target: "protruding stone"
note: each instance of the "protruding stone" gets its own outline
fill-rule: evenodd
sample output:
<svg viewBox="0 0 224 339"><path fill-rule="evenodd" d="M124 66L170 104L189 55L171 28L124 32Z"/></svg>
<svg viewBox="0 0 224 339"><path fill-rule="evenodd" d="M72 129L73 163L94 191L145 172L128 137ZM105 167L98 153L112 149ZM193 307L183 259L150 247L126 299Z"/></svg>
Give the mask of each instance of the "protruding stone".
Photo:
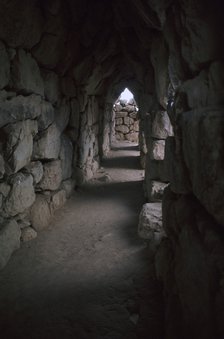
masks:
<svg viewBox="0 0 224 339"><path fill-rule="evenodd" d="M42 230L48 226L51 220L52 216L49 203L49 198L43 195L39 194L37 194L36 199L31 209L30 213L32 226L37 232Z"/></svg>
<svg viewBox="0 0 224 339"><path fill-rule="evenodd" d="M64 205L66 202L66 191L63 189L53 193L51 197L51 205L52 211L59 209L64 206Z"/></svg>
<svg viewBox="0 0 224 339"><path fill-rule="evenodd" d="M44 101L42 101L41 104L41 114L38 118L38 127L39 131L42 131L46 129L53 123L55 115L54 114L54 109L51 103Z"/></svg>
<svg viewBox="0 0 224 339"><path fill-rule="evenodd" d="M164 191L168 184L157 181L153 181L153 180L148 183L147 188L148 197L150 201L155 202L162 201Z"/></svg>
<svg viewBox="0 0 224 339"><path fill-rule="evenodd" d="M165 233L162 226L162 208L161 203L146 203L148 204L144 204L139 217L138 233L141 238L149 240L156 243L156 245L158 244L165 235Z"/></svg>
<svg viewBox="0 0 224 339"><path fill-rule="evenodd" d="M152 141L151 152L151 159L154 160L164 160L165 150L165 140L154 140Z"/></svg>
<svg viewBox="0 0 224 339"><path fill-rule="evenodd" d="M9 125L4 128L5 133L8 135L6 146L6 153L7 161L11 169L14 173L18 171L25 166L30 162L33 150L33 138L37 132L37 121L31 120L27 120Z"/></svg>
<svg viewBox="0 0 224 339"><path fill-rule="evenodd" d="M44 170L43 176L41 180L38 185L38 189L39 188L43 190L49 190L51 191L56 190L58 189L60 185L62 180L62 176L61 161L59 160L54 160L56 161L51 161L43 165L43 172Z"/></svg>
<svg viewBox="0 0 224 339"><path fill-rule="evenodd" d="M35 200L35 194L33 184L33 179L31 175L26 175L22 173L17 173L12 179L11 181L12 187L10 192L6 199L4 209L6 213L10 216L14 216L19 213L23 212L26 209L32 205Z"/></svg>
<svg viewBox="0 0 224 339"><path fill-rule="evenodd" d="M37 232L31 227L26 227L21 230L21 241L23 242L27 242L32 240L36 238L37 236Z"/></svg>
<svg viewBox="0 0 224 339"><path fill-rule="evenodd" d="M34 159L57 159L60 151L61 142L60 133L55 123L54 123L48 127L45 131L41 132L37 138L34 143L34 150L33 155Z"/></svg>
<svg viewBox="0 0 224 339"><path fill-rule="evenodd" d="M44 87L42 77L41 77L39 68L36 62L29 53L26 53L23 49L19 49L17 56L13 59L12 74L12 86L18 90L22 91L27 94L38 94L42 96L44 95Z"/></svg>
<svg viewBox="0 0 224 339"><path fill-rule="evenodd" d="M172 136L173 134L173 129L170 120L166 111L159 111L157 112L152 125L152 135L150 135L154 138L161 139L165 139L169 136Z"/></svg>
<svg viewBox="0 0 224 339"><path fill-rule="evenodd" d="M33 176L34 184L35 186L38 182L39 183L43 176L43 166L41 162L39 161L33 161L25 168L27 172L31 174Z"/></svg>
<svg viewBox="0 0 224 339"><path fill-rule="evenodd" d="M13 252L19 248L20 246L20 240L21 232L19 227L16 221L14 220L9 220L4 223L4 224L0 226L0 269L4 268L11 256Z"/></svg>

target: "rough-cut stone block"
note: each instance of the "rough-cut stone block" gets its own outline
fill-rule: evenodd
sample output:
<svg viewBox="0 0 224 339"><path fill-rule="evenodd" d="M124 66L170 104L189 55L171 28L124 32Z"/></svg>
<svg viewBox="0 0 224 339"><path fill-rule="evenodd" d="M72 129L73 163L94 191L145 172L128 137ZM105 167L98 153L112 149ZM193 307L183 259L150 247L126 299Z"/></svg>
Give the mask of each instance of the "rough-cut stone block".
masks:
<svg viewBox="0 0 224 339"><path fill-rule="evenodd" d="M150 181L147 184L147 191L149 200L153 202L162 201L164 191L168 184L157 181L153 181L148 180Z"/></svg>
<svg viewBox="0 0 224 339"><path fill-rule="evenodd" d="M32 94L30 93L38 94L42 96L44 95L44 86L42 77L41 77L39 68L36 62L29 53L26 53L23 49L19 49L17 56L13 59L12 72L12 81L13 87L27 94Z"/></svg>
<svg viewBox="0 0 224 339"><path fill-rule="evenodd" d="M68 124L71 111L71 108L68 100L67 99L63 99L60 105L55 111L55 119L56 125L57 127L60 132L63 132Z"/></svg>
<svg viewBox="0 0 224 339"><path fill-rule="evenodd" d="M139 132L139 123L140 122L136 121L135 120L133 128L135 132Z"/></svg>
<svg viewBox="0 0 224 339"><path fill-rule="evenodd" d="M123 118L128 116L128 112L116 112L116 118Z"/></svg>
<svg viewBox="0 0 224 339"><path fill-rule="evenodd" d="M57 159L60 151L61 142L60 133L55 123L54 123L48 127L45 131L41 132L37 138L34 143L34 147L33 155L34 159Z"/></svg>
<svg viewBox="0 0 224 339"><path fill-rule="evenodd" d="M27 242L32 240L36 238L37 236L37 232L31 227L26 227L21 230L21 241L23 242Z"/></svg>
<svg viewBox="0 0 224 339"><path fill-rule="evenodd" d="M72 143L69 138L66 135L62 135L61 138L61 148L60 152L59 157L61 161L62 175L62 180L65 180L71 177L72 173L72 169L73 153L73 147Z"/></svg>
<svg viewBox="0 0 224 339"><path fill-rule="evenodd" d="M138 140L138 136L139 137L138 133L134 132L130 132L132 133L129 133L125 135L125 139L131 142L136 142L137 144Z"/></svg>
<svg viewBox="0 0 224 339"><path fill-rule="evenodd" d="M30 162L33 150L33 138L37 132L37 121L31 120L24 120L26 121L15 123L16 124L11 124L5 127L4 130L7 135L6 150L6 155L8 163L11 169L14 173L18 171L25 166Z"/></svg>
<svg viewBox="0 0 224 339"><path fill-rule="evenodd" d="M4 197L8 197L7 196L9 193L11 188L10 185L9 185L5 182L1 183L0 184L0 192Z"/></svg>
<svg viewBox="0 0 224 339"><path fill-rule="evenodd" d="M129 113L130 118L136 119L138 115L138 112L133 112Z"/></svg>
<svg viewBox="0 0 224 339"><path fill-rule="evenodd" d="M128 112L129 113L136 111L135 110L135 106L128 104L122 109Z"/></svg>
<svg viewBox="0 0 224 339"><path fill-rule="evenodd" d="M0 155L0 179L4 176L5 170L5 163L3 158L1 154Z"/></svg>
<svg viewBox="0 0 224 339"><path fill-rule="evenodd" d="M129 133L129 128L125 125L119 125L121 126L116 126L115 129L117 132L121 132L121 133L125 134Z"/></svg>
<svg viewBox="0 0 224 339"><path fill-rule="evenodd" d="M162 222L162 208L161 203L146 203L148 204L144 204L139 217L138 232L139 236L144 239L148 239L157 244L161 241L162 237L164 237L165 233L163 229Z"/></svg>
<svg viewBox="0 0 224 339"><path fill-rule="evenodd" d="M36 199L31 209L30 213L32 226L37 232L42 230L48 226L51 220L52 216L49 203L49 198L43 195L39 194L37 194Z"/></svg>
<svg viewBox="0 0 224 339"><path fill-rule="evenodd" d="M75 188L76 182L74 179L69 179L64 181L63 180L61 187L64 191L65 189L66 195L67 200L72 194L73 193Z"/></svg>
<svg viewBox="0 0 224 339"><path fill-rule="evenodd" d="M41 104L41 114L38 118L38 127L39 131L42 131L46 129L53 123L55 115L54 114L54 109L51 103L44 101L42 101Z"/></svg>
<svg viewBox="0 0 224 339"><path fill-rule="evenodd" d="M50 102L53 104L56 104L59 100L60 96L59 83L58 75L51 71L42 71L42 74L41 72L44 82L44 90L45 98Z"/></svg>
<svg viewBox="0 0 224 339"><path fill-rule="evenodd" d="M51 207L52 211L59 209L64 206L64 205L66 202L66 191L63 189L53 193L51 197Z"/></svg>
<svg viewBox="0 0 224 339"><path fill-rule="evenodd" d="M10 216L14 216L19 213L23 212L26 209L32 205L35 199L35 194L33 184L33 179L31 175L26 175L21 173L17 173L11 180L12 187L10 192L6 199L4 209L6 213Z"/></svg>
<svg viewBox="0 0 224 339"><path fill-rule="evenodd" d="M151 150L151 154L150 156L152 160L164 160L165 148L165 140L153 140L152 143Z"/></svg>
<svg viewBox="0 0 224 339"><path fill-rule="evenodd" d="M122 125L123 123L123 119L122 118L118 118L116 119L115 120L115 125Z"/></svg>
<svg viewBox="0 0 224 339"><path fill-rule="evenodd" d="M39 188L43 190L49 190L51 191L56 190L58 189L60 185L62 180L62 175L61 162L60 160L56 160L44 164L43 167L43 172L44 170L43 176L41 180L38 185L38 189Z"/></svg>
<svg viewBox="0 0 224 339"><path fill-rule="evenodd" d="M159 111L157 112L152 124L152 135L150 135L154 138L161 139L165 139L169 136L172 136L173 134L173 129L170 120L166 111Z"/></svg>
<svg viewBox="0 0 224 339"><path fill-rule="evenodd" d="M4 223L4 224L0 226L0 269L4 268L11 256L13 252L19 248L20 246L20 240L21 232L19 227L16 221L14 220L9 220Z"/></svg>
<svg viewBox="0 0 224 339"><path fill-rule="evenodd" d="M165 159L164 161L165 171L167 174L167 178L170 183L170 188L171 186L172 191L178 194L187 194L191 192L192 190L189 176L186 165L183 159L183 155L179 154L176 153L176 149L175 138L173 137L169 137L166 139L165 152Z"/></svg>
<svg viewBox="0 0 224 339"><path fill-rule="evenodd" d="M207 210L215 218L217 222L224 226L224 211L223 207L224 195L224 183L223 179L224 175L223 156L224 132L224 120L223 109L217 108L208 108L187 112L181 115L180 125L183 141L183 148L184 160L186 164L194 193L201 203Z"/></svg>
<svg viewBox="0 0 224 339"><path fill-rule="evenodd" d="M5 46L0 40L0 66L1 64L0 71L0 90L9 84L10 76L10 64L9 57L6 50Z"/></svg>
<svg viewBox="0 0 224 339"><path fill-rule="evenodd" d="M33 161L25 168L28 173L30 173L33 177L34 184L35 186L38 182L39 183L43 176L43 166L41 162L39 161Z"/></svg>
<svg viewBox="0 0 224 339"><path fill-rule="evenodd" d="M26 97L20 96L14 97L10 100L8 100L1 102L0 109L0 128L10 123L28 119L34 119L39 116L41 115L41 97L36 95L31 95Z"/></svg>
<svg viewBox="0 0 224 339"><path fill-rule="evenodd" d="M130 126L128 125L132 125L134 122L134 120L133 119L129 117L125 117L124 120L124 124Z"/></svg>

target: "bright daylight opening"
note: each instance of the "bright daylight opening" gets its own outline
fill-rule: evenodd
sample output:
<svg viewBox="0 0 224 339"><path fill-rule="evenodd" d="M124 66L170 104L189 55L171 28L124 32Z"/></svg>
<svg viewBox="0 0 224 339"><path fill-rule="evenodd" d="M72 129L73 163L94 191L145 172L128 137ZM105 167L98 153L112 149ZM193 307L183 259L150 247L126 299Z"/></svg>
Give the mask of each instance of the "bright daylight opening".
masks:
<svg viewBox="0 0 224 339"><path fill-rule="evenodd" d="M124 100L129 101L132 99L134 99L134 97L130 90L127 88L125 88L125 89L121 94L119 98L120 100Z"/></svg>

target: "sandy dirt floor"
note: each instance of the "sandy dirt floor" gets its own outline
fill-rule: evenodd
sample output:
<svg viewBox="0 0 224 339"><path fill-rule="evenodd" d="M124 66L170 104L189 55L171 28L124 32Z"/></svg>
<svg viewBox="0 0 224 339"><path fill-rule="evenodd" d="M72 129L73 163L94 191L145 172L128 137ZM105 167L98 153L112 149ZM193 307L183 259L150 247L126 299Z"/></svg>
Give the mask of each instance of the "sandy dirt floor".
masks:
<svg viewBox="0 0 224 339"><path fill-rule="evenodd" d="M64 208L57 212L50 227L39 234L37 239L25 244L13 255L5 269L0 274L0 339L18 338L27 339L70 339L159 339L163 337L163 321L161 292L155 277L152 255L144 242L137 237L138 216L144 201L142 184L143 172L139 167L139 153L135 144L123 143L114 146L95 179L88 184L78 189L67 203Z"/></svg>

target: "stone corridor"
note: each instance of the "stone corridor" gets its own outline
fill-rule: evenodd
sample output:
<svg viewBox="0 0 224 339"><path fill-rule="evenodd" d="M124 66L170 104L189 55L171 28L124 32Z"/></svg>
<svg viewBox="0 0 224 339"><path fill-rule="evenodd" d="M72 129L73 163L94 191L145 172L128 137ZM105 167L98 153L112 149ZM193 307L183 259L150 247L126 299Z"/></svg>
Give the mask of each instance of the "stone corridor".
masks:
<svg viewBox="0 0 224 339"><path fill-rule="evenodd" d="M142 188L143 172L139 167L139 152L134 144L124 143L115 146L109 158L105 160L104 167L98 174L96 179L74 194L64 208L57 212L53 221L48 229L42 232L38 238L29 243L24 243L19 251L15 252L7 266L1 274L0 279L0 317L1 339L7 339L11 338L36 339L74 338L81 339L135 339L146 338L149 331L154 339L161 338L163 317L161 291L158 287L155 278L154 266L150 252L142 240L138 238L136 226L139 212L144 201Z"/></svg>

